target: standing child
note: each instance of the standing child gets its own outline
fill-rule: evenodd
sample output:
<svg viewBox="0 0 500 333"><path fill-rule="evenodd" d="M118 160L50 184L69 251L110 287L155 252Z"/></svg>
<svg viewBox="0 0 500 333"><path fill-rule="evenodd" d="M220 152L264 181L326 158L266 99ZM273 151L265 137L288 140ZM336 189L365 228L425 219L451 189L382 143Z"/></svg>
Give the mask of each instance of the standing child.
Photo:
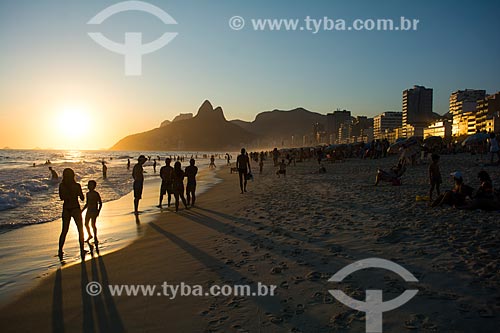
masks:
<svg viewBox="0 0 500 333"><path fill-rule="evenodd" d="M436 154L432 154L431 159L432 157L432 162L429 167L429 173L430 185L429 198L431 202L434 189L435 187L438 197L440 194L440 185L442 182L442 178L440 173L439 164L440 156Z"/></svg>
<svg viewBox="0 0 500 333"><path fill-rule="evenodd" d="M99 214L102 207L102 201L99 192L95 191L96 183L93 179L88 182L88 188L89 190L86 195L86 203L82 210L82 212L87 208L87 212L85 216L85 225L88 235L87 242L94 237L94 243L97 244L98 242L97 235L96 220ZM90 231L89 224L90 220L92 221L93 237Z"/></svg>

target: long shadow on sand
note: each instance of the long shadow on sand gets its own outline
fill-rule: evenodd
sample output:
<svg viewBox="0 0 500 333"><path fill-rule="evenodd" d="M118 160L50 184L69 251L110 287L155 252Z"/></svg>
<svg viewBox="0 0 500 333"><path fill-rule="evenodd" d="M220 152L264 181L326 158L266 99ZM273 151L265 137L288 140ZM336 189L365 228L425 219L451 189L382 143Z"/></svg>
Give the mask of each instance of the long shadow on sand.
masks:
<svg viewBox="0 0 500 333"><path fill-rule="evenodd" d="M89 282L85 260L81 264L81 291L83 316L82 329L83 332L95 332L95 322L97 319L97 329L101 332L125 332L122 320L115 305L113 298L108 289L109 282L107 273L103 258L99 254L96 246L97 258L93 256L95 252L91 251L91 273L92 281L100 283L102 290L100 294L95 296L89 295L86 288ZM93 317L95 312L96 318Z"/></svg>
<svg viewBox="0 0 500 333"><path fill-rule="evenodd" d="M222 262L184 240L162 228L153 222L148 225L153 229L167 238L172 242L188 253L194 258L207 267L211 269L219 275L223 281L230 280L239 284L248 283L249 279L238 272L230 268ZM279 296L260 297L248 297L252 300L265 312L279 314L279 309L281 309L280 301L282 301ZM295 318L301 322L310 324L318 321L304 313L299 318Z"/></svg>
<svg viewBox="0 0 500 333"><path fill-rule="evenodd" d="M64 317L62 303L63 303L62 280L62 275L60 267L56 272L55 276L54 285L53 297L52 308L52 332L57 333L64 333L64 320L63 322Z"/></svg>

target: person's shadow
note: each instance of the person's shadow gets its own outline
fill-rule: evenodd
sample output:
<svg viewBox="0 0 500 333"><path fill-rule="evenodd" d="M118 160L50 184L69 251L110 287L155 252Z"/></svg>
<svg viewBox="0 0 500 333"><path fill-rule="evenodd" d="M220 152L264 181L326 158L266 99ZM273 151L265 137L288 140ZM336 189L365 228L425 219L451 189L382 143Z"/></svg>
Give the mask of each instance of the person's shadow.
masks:
<svg viewBox="0 0 500 333"><path fill-rule="evenodd" d="M99 252L99 248L97 244L93 245L89 244L90 249L91 281L89 281L89 276L87 270L87 265L84 256L80 264L81 274L82 323L82 332L94 332L97 330L103 332L126 332L122 320L108 287L110 283L104 260ZM64 322L63 290L62 279L62 271L60 267L56 272L54 283L52 306L52 332L61 333L65 331ZM101 291L98 295L91 294L92 289L88 289L88 284L96 281L101 287Z"/></svg>

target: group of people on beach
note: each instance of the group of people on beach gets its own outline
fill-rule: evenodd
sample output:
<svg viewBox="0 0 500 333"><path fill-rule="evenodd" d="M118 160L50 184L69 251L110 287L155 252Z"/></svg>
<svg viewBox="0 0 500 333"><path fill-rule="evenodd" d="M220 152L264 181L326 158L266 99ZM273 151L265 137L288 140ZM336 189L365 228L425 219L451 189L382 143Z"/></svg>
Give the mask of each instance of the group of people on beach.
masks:
<svg viewBox="0 0 500 333"><path fill-rule="evenodd" d="M429 178L430 186L429 195L430 205L434 207L446 204L461 209L469 209L496 210L500 209L500 194L495 191L490 175L485 170L481 170L477 176L480 182L480 186L475 192L471 186L465 184L461 171L455 171L449 175L453 177L454 185L453 189L440 193L440 185L442 182L442 178L439 167L440 156L436 153L431 155L432 162L429 166ZM438 197L433 201L433 191L436 190ZM469 197L470 201L466 201Z"/></svg>
<svg viewBox="0 0 500 333"><path fill-rule="evenodd" d="M195 205L196 197L196 176L199 170L195 164L195 158L190 158L189 165L183 171L179 160L175 162L173 167L171 166L172 158L165 158L165 166L160 168L160 172L161 182L158 208L162 208L163 199L166 194L168 200L167 203L170 208L172 195L175 197L175 212L179 210L180 199L187 210ZM141 155L138 159L138 163L134 166L132 174L134 181L133 185L134 195L134 214L139 214L138 206L142 196L144 180L144 174L143 165L147 160L145 156ZM184 188L184 178L187 178L186 188ZM186 189L186 197L183 195Z"/></svg>
<svg viewBox="0 0 500 333"><path fill-rule="evenodd" d="M61 261L63 258L63 249L71 219L72 217L77 225L81 255L85 255L84 244L84 234L82 216L82 212L87 210L85 217L85 225L88 235L87 242L94 238L94 243L97 247L98 242L96 222L102 207L102 200L99 193L95 190L97 185L95 180L88 181L88 191L84 197L81 186L75 179L75 173L70 167L63 170L62 180L59 186L59 198L63 200L62 219L62 230L59 239L59 243L58 256ZM86 200L84 207L80 210L79 200ZM90 230L90 221L92 223L93 235Z"/></svg>

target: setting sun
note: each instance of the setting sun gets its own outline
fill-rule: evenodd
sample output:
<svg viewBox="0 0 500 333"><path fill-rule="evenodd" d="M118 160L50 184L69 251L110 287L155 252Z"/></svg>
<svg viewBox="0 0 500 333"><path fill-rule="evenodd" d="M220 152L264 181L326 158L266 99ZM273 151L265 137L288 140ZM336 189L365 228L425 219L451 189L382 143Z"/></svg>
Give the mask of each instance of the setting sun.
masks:
<svg viewBox="0 0 500 333"><path fill-rule="evenodd" d="M63 109L57 120L57 128L61 135L63 135L69 139L78 139L82 138L89 128L90 121L89 117L89 113L81 107L69 107Z"/></svg>

